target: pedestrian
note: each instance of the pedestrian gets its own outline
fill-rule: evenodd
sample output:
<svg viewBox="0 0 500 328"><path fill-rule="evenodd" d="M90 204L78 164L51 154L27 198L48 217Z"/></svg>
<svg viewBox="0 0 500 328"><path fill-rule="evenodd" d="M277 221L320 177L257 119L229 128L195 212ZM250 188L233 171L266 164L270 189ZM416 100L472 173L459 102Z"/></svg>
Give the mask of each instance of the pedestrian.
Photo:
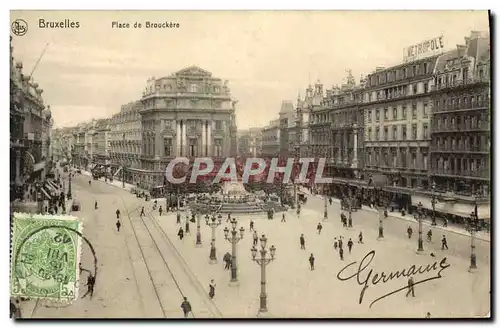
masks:
<svg viewBox="0 0 500 328"><path fill-rule="evenodd" d="M86 293L81 297L84 298L89 294L90 294L90 299L92 299L94 290L95 282L95 277L90 273L87 279L87 285L86 283L87 288L88 288Z"/></svg>
<svg viewBox="0 0 500 328"><path fill-rule="evenodd" d="M16 301L10 300L10 318L17 319L18 319L22 318L19 299L14 300Z"/></svg>
<svg viewBox="0 0 500 328"><path fill-rule="evenodd" d="M120 231L121 223L119 219L118 218L116 223L117 231L118 233Z"/></svg>
<svg viewBox="0 0 500 328"><path fill-rule="evenodd" d="M351 238L349 238L349 241L347 242L347 246L348 248L350 254L353 246L353 242Z"/></svg>
<svg viewBox="0 0 500 328"><path fill-rule="evenodd" d="M180 213L177 213L176 218L176 222L177 224L181 224L181 217Z"/></svg>
<svg viewBox="0 0 500 328"><path fill-rule="evenodd" d="M348 227L347 221L347 217L344 215L342 223L343 223L343 227L346 228Z"/></svg>
<svg viewBox="0 0 500 328"><path fill-rule="evenodd" d="M440 249L444 250L446 248L447 251L448 249L448 247L446 237L444 234L441 241L442 245L442 248Z"/></svg>
<svg viewBox="0 0 500 328"><path fill-rule="evenodd" d="M184 297L184 299L182 303L181 302L181 307L183 311L185 319L186 318L187 318L189 313L192 312L191 304L190 303L187 299L187 297Z"/></svg>
<svg viewBox="0 0 500 328"><path fill-rule="evenodd" d="M333 246L336 251L338 247L338 242L336 237L335 236Z"/></svg>
<svg viewBox="0 0 500 328"><path fill-rule="evenodd" d="M340 236L339 239L338 245L341 250L343 247L343 242L342 238L344 237Z"/></svg>
<svg viewBox="0 0 500 328"><path fill-rule="evenodd" d="M431 242L432 238L432 230L429 230L427 234L427 238L428 242Z"/></svg>
<svg viewBox="0 0 500 328"><path fill-rule="evenodd" d="M231 215L232 214L228 213L226 221L226 223L231 222Z"/></svg>
<svg viewBox="0 0 500 328"><path fill-rule="evenodd" d="M448 223L448 219L446 218L444 218L443 223L443 227L447 227Z"/></svg>
<svg viewBox="0 0 500 328"><path fill-rule="evenodd" d="M411 276L408 280L408 290L406 296L407 298L410 294L411 292L413 298L414 296L415 298L414 287L414 282L412 277Z"/></svg>
<svg viewBox="0 0 500 328"><path fill-rule="evenodd" d="M321 223L318 223L317 227L318 233L319 235L321 233L322 227Z"/></svg>
<svg viewBox="0 0 500 328"><path fill-rule="evenodd" d="M160 204L159 211L159 216L163 216L162 215L163 210L161 205Z"/></svg>
<svg viewBox="0 0 500 328"><path fill-rule="evenodd" d="M342 249L340 246L339 251L340 258L343 262L344 258L344 253L343 248Z"/></svg>
<svg viewBox="0 0 500 328"><path fill-rule="evenodd" d="M285 215L284 211L282 214L282 217L281 222L286 222Z"/></svg>
<svg viewBox="0 0 500 328"><path fill-rule="evenodd" d="M225 264L224 269L225 270L229 270L231 266L231 256L225 256L224 259ZM229 253L226 253L226 255L229 255Z"/></svg>
<svg viewBox="0 0 500 328"><path fill-rule="evenodd" d="M254 223L252 219L250 222L250 229L248 230L253 231L254 231Z"/></svg>
<svg viewBox="0 0 500 328"><path fill-rule="evenodd" d="M329 201L330 207L332 204L332 199L333 198L329 197Z"/></svg>
<svg viewBox="0 0 500 328"><path fill-rule="evenodd" d="M254 229L253 238L253 246L256 246L258 242L258 235L256 231Z"/></svg>
<svg viewBox="0 0 500 328"><path fill-rule="evenodd" d="M98 203L99 202L95 201L95 209L98 209Z"/></svg>
<svg viewBox="0 0 500 328"><path fill-rule="evenodd" d="M427 319L431 319L431 313L429 312L428 311L425 318Z"/></svg>
<svg viewBox="0 0 500 328"><path fill-rule="evenodd" d="M216 284L214 283L214 279L212 279L209 285L209 295L210 299L214 299L213 298L215 294L215 290Z"/></svg>
<svg viewBox="0 0 500 328"><path fill-rule="evenodd" d="M305 250L306 249L305 246L305 239L303 234L301 234L300 239L300 246L301 250Z"/></svg>
<svg viewBox="0 0 500 328"><path fill-rule="evenodd" d="M144 207L141 208L140 217L146 216L145 215Z"/></svg>
<svg viewBox="0 0 500 328"><path fill-rule="evenodd" d="M91 180L88 181L89 187L91 184Z"/></svg>
<svg viewBox="0 0 500 328"><path fill-rule="evenodd" d="M120 217L120 212L118 208L116 211L116 216L118 220Z"/></svg>
<svg viewBox="0 0 500 328"><path fill-rule="evenodd" d="M310 268L311 271L315 269L314 267L315 259L313 254L312 252L309 258Z"/></svg>
<svg viewBox="0 0 500 328"><path fill-rule="evenodd" d="M184 236L184 232L182 228L183 227L180 227L177 235L178 235L180 240L182 240Z"/></svg>
<svg viewBox="0 0 500 328"><path fill-rule="evenodd" d="M185 231L186 235L188 232L190 235L189 222L189 221L187 217L186 216Z"/></svg>
<svg viewBox="0 0 500 328"><path fill-rule="evenodd" d="M363 236L361 231L358 236L358 243L363 244Z"/></svg>
<svg viewBox="0 0 500 328"><path fill-rule="evenodd" d="M408 226L407 232L409 240L410 239L411 239L412 234L413 230L412 230L411 226Z"/></svg>

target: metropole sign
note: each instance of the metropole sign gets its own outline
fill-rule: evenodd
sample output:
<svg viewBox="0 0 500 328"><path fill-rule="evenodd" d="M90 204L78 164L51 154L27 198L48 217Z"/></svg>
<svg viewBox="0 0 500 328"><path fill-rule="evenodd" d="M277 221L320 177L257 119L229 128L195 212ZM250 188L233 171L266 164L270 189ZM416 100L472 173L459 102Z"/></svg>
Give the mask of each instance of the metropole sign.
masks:
<svg viewBox="0 0 500 328"><path fill-rule="evenodd" d="M421 42L410 46L403 49L403 60L405 63L415 61L423 58L432 56L437 54L442 53L445 46L444 41L444 36L439 36Z"/></svg>

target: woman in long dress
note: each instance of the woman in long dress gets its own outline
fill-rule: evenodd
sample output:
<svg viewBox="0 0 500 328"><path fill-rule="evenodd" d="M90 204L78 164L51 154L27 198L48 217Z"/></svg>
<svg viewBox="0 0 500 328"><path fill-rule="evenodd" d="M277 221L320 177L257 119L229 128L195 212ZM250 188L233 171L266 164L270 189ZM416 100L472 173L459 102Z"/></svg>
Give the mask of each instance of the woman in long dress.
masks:
<svg viewBox="0 0 500 328"><path fill-rule="evenodd" d="M213 298L215 294L215 288L216 286L213 279L212 279L209 285L209 295L210 299L214 299Z"/></svg>

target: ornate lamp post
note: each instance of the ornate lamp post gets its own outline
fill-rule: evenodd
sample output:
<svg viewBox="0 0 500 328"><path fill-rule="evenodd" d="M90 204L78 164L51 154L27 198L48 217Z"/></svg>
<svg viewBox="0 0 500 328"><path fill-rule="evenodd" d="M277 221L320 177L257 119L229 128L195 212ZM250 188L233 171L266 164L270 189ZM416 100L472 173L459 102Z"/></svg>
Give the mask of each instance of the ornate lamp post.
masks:
<svg viewBox="0 0 500 328"><path fill-rule="evenodd" d="M417 206L417 210L418 228L418 235L419 233L418 240L418 246L417 251L419 252L423 252L424 250L423 246L422 229L422 221L423 217L422 208L422 204L420 201Z"/></svg>
<svg viewBox="0 0 500 328"><path fill-rule="evenodd" d="M387 183L387 177L383 175L379 174L372 177L372 181L374 185L374 199L375 205L379 212L379 228L378 239L380 240L384 238L383 227L384 212L386 209L386 203L385 199L382 194L383 192L383 188Z"/></svg>
<svg viewBox="0 0 500 328"><path fill-rule="evenodd" d="M256 258L258 251L254 245L251 250L252 258L257 264L261 266L261 282L260 305L258 314L262 315L268 312L267 305L266 280L266 267L269 263L275 259L275 255L276 249L274 245L271 246L269 250L270 256L267 253L266 247L267 243L267 239L264 234L260 239L261 246L260 253L260 258Z"/></svg>
<svg viewBox="0 0 500 328"><path fill-rule="evenodd" d="M196 242L196 247L202 247L201 236L200 223L201 219L201 215L198 211L198 213L196 213L197 223Z"/></svg>
<svg viewBox="0 0 500 328"><path fill-rule="evenodd" d="M470 264L469 271L477 269L476 257L475 246L476 232L478 229L478 220L477 193L474 198L474 212L471 213L471 224L470 228L471 238L471 247Z"/></svg>
<svg viewBox="0 0 500 328"><path fill-rule="evenodd" d="M239 236L238 234L237 225L238 221L233 217L230 222L231 222L232 227L230 231L226 226L224 230L225 239L229 241L232 245L232 255L231 270L231 274L230 285L234 286L238 284L237 271L236 245L243 238L245 229L241 226L239 230ZM231 232L231 236L229 236L229 232Z"/></svg>
<svg viewBox="0 0 500 328"><path fill-rule="evenodd" d="M219 226L221 225L221 220L220 218L217 222L215 216L211 216L213 217L209 220L208 216L205 219L206 223L211 229L212 227L212 232L211 245L209 258L210 258L209 264L213 264L217 263L216 251L215 240L215 229Z"/></svg>
<svg viewBox="0 0 500 328"><path fill-rule="evenodd" d="M176 196L177 202L177 209L176 213L177 218L177 222L180 222L180 207L179 192L179 188L178 186L176 190L177 192Z"/></svg>
<svg viewBox="0 0 500 328"><path fill-rule="evenodd" d="M436 220L436 215L435 206L437 202L436 199L435 188L436 190L436 185L435 181L433 181L432 186L432 197L431 201L433 213L432 216L432 224L433 226L437 225Z"/></svg>
<svg viewBox="0 0 500 328"><path fill-rule="evenodd" d="M72 174L70 169L69 171L69 175L68 186L68 190L67 197L68 199L72 199Z"/></svg>
<svg viewBox="0 0 500 328"><path fill-rule="evenodd" d="M347 206L348 204L348 227L353 227L352 222L352 194L350 190L348 189ZM348 187L348 185L346 186Z"/></svg>
<svg viewBox="0 0 500 328"><path fill-rule="evenodd" d="M325 190L324 192L324 214L323 221L329 220L328 219L327 204L328 199L327 201L327 196Z"/></svg>

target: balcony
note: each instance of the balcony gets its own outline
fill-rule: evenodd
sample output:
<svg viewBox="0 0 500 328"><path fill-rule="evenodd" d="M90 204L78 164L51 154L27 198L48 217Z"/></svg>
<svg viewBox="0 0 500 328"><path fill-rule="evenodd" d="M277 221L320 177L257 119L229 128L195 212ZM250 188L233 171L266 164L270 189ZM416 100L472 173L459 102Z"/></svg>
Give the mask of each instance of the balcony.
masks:
<svg viewBox="0 0 500 328"><path fill-rule="evenodd" d="M431 145L430 147L430 151L432 152L449 153L473 153L488 154L492 150L485 147L475 147L460 145L462 146L457 146L453 145L448 147L442 146Z"/></svg>
<svg viewBox="0 0 500 328"><path fill-rule="evenodd" d="M454 177L464 178L471 177L489 180L491 177L490 172L491 171L487 169L473 170L456 170L446 169L440 168L442 169L433 169L431 174L436 175Z"/></svg>
<svg viewBox="0 0 500 328"><path fill-rule="evenodd" d="M447 104L446 106L440 105L434 107L432 114L435 115L440 114L444 114L456 112L463 112L472 110L489 109L491 102L490 96L482 101L478 102L463 102L452 104Z"/></svg>
<svg viewBox="0 0 500 328"><path fill-rule="evenodd" d="M476 84L483 83L487 83L488 85L491 81L492 80L488 77L476 77L478 78L473 78L462 80L450 81L447 83L443 83L435 85L432 86L431 90L434 91L449 89L463 87L472 86Z"/></svg>
<svg viewBox="0 0 500 328"><path fill-rule="evenodd" d="M445 132L457 132L461 133L468 132L490 132L490 124L485 122L480 123L473 124L469 123L455 124L446 124L448 125L440 124L442 125L433 124L432 128L433 134Z"/></svg>

